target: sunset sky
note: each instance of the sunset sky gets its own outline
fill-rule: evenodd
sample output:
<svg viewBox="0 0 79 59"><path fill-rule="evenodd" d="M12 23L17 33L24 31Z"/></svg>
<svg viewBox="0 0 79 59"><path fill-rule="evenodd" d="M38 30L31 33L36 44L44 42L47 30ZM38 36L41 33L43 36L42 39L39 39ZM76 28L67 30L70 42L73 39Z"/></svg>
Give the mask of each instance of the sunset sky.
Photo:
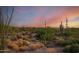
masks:
<svg viewBox="0 0 79 59"><path fill-rule="evenodd" d="M64 6L60 7L62 6L23 6L25 7L21 6L22 7L18 6L20 7L14 7L14 11L11 23L11 25L18 26L20 27L21 26L38 27L43 27L46 20L46 22L47 26L52 27L59 27L59 26L62 20L64 27L65 25L65 21L67 17L68 20L68 26L71 27L79 27L79 7L77 6L78 7L74 6L75 7L67 6L68 7ZM7 15L7 13L10 17L11 13L13 7L0 7L4 10L2 10L5 15ZM7 11L8 9L8 13Z"/></svg>

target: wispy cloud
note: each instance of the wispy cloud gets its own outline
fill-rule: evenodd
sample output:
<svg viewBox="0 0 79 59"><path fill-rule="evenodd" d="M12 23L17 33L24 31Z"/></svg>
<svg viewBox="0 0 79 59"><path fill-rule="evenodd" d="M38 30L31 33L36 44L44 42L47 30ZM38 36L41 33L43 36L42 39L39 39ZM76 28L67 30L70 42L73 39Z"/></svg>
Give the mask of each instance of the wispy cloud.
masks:
<svg viewBox="0 0 79 59"><path fill-rule="evenodd" d="M45 19L47 24L47 25L51 27L58 27L61 21L63 21L64 24L66 19L66 16L71 24L73 23L73 24L74 27L79 25L78 24L78 21L79 22L77 17L79 17L79 7L73 6L66 6L68 7L64 6L23 6L25 7L21 6L22 7L18 6L20 7L15 7L15 12L14 17L12 23L13 21L16 25L17 26L21 26L25 25L26 27L26 25L34 27L37 27L44 26ZM74 24L77 24L78 25L74 25ZM74 22L75 20L75 23Z"/></svg>

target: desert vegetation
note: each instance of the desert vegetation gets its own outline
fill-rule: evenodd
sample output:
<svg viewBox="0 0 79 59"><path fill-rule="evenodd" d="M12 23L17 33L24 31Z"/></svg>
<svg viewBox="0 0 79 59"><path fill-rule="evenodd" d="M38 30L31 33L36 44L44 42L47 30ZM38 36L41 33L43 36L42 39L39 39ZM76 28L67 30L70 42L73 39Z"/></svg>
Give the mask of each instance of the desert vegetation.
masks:
<svg viewBox="0 0 79 59"><path fill-rule="evenodd" d="M65 28L63 33L63 29L62 24L61 24L60 28L56 28L46 27L47 26L43 27L38 27L40 28L32 27L19 27L11 26L10 23L11 23L14 11L14 8L12 9L11 14L8 18L8 16L5 18L3 13L0 7L0 52L7 52L11 53L12 52L19 52L17 53L21 52L25 52L23 53L28 52L30 53L35 52L43 52L48 53L46 52L53 53L61 52L64 53L62 52L69 53L78 53L79 51L79 28ZM45 24L46 26L46 23Z"/></svg>
<svg viewBox="0 0 79 59"><path fill-rule="evenodd" d="M4 46L1 42L0 44L0 48L2 48L2 46L6 48L3 49L7 51L4 52L51 52L49 51L54 52L68 52L66 53L71 52L71 53L75 52L79 52L79 48L78 50L79 44L79 38L74 36L78 35L78 32L74 33L76 34L73 33L72 32L75 31L76 30L77 32L77 29L72 30L72 31L71 33L71 30L68 35L67 37L67 34L65 38L65 35L60 36L55 33L57 33L57 29L49 28L31 28L31 31L30 29L29 31L30 28L24 28L24 30L20 28L15 27L14 29L19 29L15 31L14 30L11 34L7 34L9 35L4 39L6 40L2 40L5 42ZM72 33L72 35L70 34Z"/></svg>

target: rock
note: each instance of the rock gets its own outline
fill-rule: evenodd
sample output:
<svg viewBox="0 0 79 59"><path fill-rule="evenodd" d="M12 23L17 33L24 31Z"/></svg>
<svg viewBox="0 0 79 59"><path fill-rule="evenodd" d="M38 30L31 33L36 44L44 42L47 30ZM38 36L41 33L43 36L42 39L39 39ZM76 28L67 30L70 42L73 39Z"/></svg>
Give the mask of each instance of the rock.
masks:
<svg viewBox="0 0 79 59"><path fill-rule="evenodd" d="M45 47L38 49L33 52L40 53L46 53L48 51L46 49L48 48Z"/></svg>
<svg viewBox="0 0 79 59"><path fill-rule="evenodd" d="M21 51L25 51L29 50L29 47L27 46L23 46L19 47L19 50Z"/></svg>
<svg viewBox="0 0 79 59"><path fill-rule="evenodd" d="M8 44L6 44L10 50L11 49L17 51L19 51L19 46L17 44L19 43L16 41L12 41L9 39L7 39L6 42Z"/></svg>
<svg viewBox="0 0 79 59"><path fill-rule="evenodd" d="M18 39L23 38L23 35L19 34L17 34L17 37Z"/></svg>
<svg viewBox="0 0 79 59"><path fill-rule="evenodd" d="M23 40L26 40L31 41L31 38L27 37L23 37Z"/></svg>
<svg viewBox="0 0 79 59"><path fill-rule="evenodd" d="M65 46L65 48L70 48L71 46L72 45L69 45Z"/></svg>
<svg viewBox="0 0 79 59"><path fill-rule="evenodd" d="M17 44L13 43L12 42L9 46L12 50L17 51L19 51L19 46Z"/></svg>
<svg viewBox="0 0 79 59"><path fill-rule="evenodd" d="M25 39L29 38L29 35L26 35L22 37Z"/></svg>
<svg viewBox="0 0 79 59"><path fill-rule="evenodd" d="M58 51L54 48L47 48L47 52L50 53L54 52L53 53L57 52Z"/></svg>
<svg viewBox="0 0 79 59"><path fill-rule="evenodd" d="M33 43L30 45L31 49L36 50L34 49L38 49L44 47L44 45L38 42L37 43Z"/></svg>
<svg viewBox="0 0 79 59"><path fill-rule="evenodd" d="M19 50L23 51L28 49L28 45L30 45L30 42L26 40L20 39L19 39L15 41L13 41L9 39L7 39L6 42L8 44L6 44L8 48L14 50L15 51L19 51Z"/></svg>
<svg viewBox="0 0 79 59"><path fill-rule="evenodd" d="M26 46L31 44L31 42L24 40L23 41L23 45L27 45Z"/></svg>
<svg viewBox="0 0 79 59"><path fill-rule="evenodd" d="M6 39L6 45L9 46L11 45L12 41L10 39Z"/></svg>
<svg viewBox="0 0 79 59"><path fill-rule="evenodd" d="M23 39L20 39L16 41L18 46L22 46L23 44Z"/></svg>

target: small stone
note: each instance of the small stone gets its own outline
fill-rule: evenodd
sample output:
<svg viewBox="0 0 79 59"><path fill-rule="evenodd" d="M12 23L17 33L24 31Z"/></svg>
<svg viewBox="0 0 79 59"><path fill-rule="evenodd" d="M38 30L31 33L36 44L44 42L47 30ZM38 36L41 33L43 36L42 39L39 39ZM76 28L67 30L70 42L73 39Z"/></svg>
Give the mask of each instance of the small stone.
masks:
<svg viewBox="0 0 79 59"><path fill-rule="evenodd" d="M25 51L29 50L29 47L27 46L21 46L20 49L20 51Z"/></svg>

